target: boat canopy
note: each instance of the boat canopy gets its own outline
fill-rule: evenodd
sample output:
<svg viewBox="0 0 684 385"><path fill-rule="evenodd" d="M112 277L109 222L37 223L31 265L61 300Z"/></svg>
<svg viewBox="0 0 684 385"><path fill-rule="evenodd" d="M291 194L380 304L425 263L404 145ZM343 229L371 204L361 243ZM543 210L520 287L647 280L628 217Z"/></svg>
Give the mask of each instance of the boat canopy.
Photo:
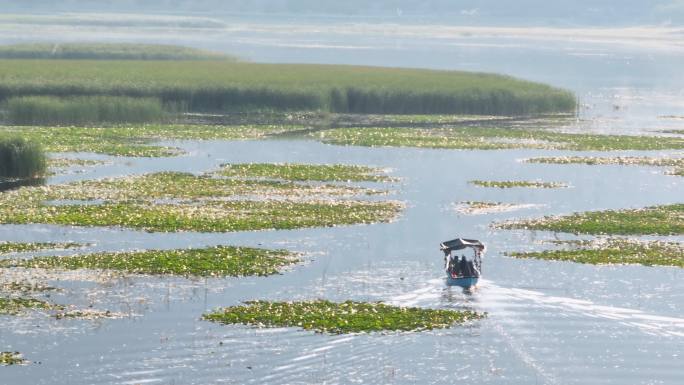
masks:
<svg viewBox="0 0 684 385"><path fill-rule="evenodd" d="M443 242L440 245L440 249L446 252L465 249L466 248L471 248L475 250L480 252L484 252L486 248L484 244L477 240L457 238L455 239Z"/></svg>

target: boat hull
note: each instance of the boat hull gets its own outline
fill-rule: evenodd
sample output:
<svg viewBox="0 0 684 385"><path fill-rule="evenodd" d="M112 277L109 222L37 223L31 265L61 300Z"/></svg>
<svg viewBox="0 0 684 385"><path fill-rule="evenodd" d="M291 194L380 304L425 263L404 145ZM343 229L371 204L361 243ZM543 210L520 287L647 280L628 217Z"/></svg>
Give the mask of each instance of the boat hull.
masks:
<svg viewBox="0 0 684 385"><path fill-rule="evenodd" d="M456 286L461 287L467 289L476 286L479 280L479 277L468 277L454 278L448 275L446 279L447 285L452 286Z"/></svg>

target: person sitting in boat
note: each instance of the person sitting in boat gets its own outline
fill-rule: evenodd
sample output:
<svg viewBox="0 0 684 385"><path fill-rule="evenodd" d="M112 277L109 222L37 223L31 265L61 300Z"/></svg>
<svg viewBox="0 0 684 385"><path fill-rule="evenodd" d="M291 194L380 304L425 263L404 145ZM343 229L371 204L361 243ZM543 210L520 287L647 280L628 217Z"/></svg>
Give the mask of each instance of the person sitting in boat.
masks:
<svg viewBox="0 0 684 385"><path fill-rule="evenodd" d="M473 262L469 260L463 255L461 259L461 275L465 277L471 277L476 275L474 266Z"/></svg>
<svg viewBox="0 0 684 385"><path fill-rule="evenodd" d="M455 256L450 253L449 255L449 259L448 270L451 275L456 275L458 271L458 257L457 255Z"/></svg>

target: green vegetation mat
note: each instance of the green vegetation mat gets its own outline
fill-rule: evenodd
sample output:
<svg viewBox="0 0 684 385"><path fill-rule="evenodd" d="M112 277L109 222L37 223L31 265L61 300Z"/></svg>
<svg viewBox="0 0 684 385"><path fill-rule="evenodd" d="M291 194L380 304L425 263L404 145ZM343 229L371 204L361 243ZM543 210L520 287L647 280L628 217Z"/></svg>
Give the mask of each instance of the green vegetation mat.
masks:
<svg viewBox="0 0 684 385"><path fill-rule="evenodd" d="M43 284L35 282L25 281L20 281L18 282L12 282L0 283L0 292L11 293L9 294L24 293L30 293L52 291L58 290L57 288L53 287Z"/></svg>
<svg viewBox="0 0 684 385"><path fill-rule="evenodd" d="M42 310L61 309L61 306L57 305L53 305L47 302L31 298L14 298L0 297L0 315L17 315L27 310L36 309Z"/></svg>
<svg viewBox="0 0 684 385"><path fill-rule="evenodd" d="M344 165L339 164L329 165L293 164L272 164L256 163L254 164L232 164L224 165L218 174L231 177L254 178L278 179L294 181L341 181L345 182L349 181L356 182L366 181L373 182L382 182L391 180L387 176L381 175L382 170L366 166Z"/></svg>
<svg viewBox="0 0 684 385"><path fill-rule="evenodd" d="M613 210L578 213L566 216L544 218L500 223L494 226L501 228L516 229L542 230L558 232L594 234L641 235L679 235L684 234L684 204L655 206L639 209Z"/></svg>
<svg viewBox="0 0 684 385"><path fill-rule="evenodd" d="M197 175L179 172L161 172L139 176L77 182L63 185L52 185L39 188L28 188L8 195L20 202L26 200L60 201L65 200L102 201L138 201L154 199L183 200L187 203L201 199L219 201L238 196L242 197L285 198L314 198L350 196L365 194L373 194L377 191L358 187L326 184L320 185L282 181L247 180L214 177L210 175Z"/></svg>
<svg viewBox="0 0 684 385"><path fill-rule="evenodd" d="M0 241L0 254L17 253L29 252L47 250L61 250L81 247L82 245L75 243L21 243Z"/></svg>
<svg viewBox="0 0 684 385"><path fill-rule="evenodd" d="M369 146L416 147L453 149L476 149L483 150L520 148L589 151L684 149L684 138L645 136L570 134L537 129L503 128L471 126L472 127L440 128L410 128L384 127L342 128L322 131L311 134L311 136L330 144Z"/></svg>
<svg viewBox="0 0 684 385"><path fill-rule="evenodd" d="M179 149L157 146L150 143L156 140L167 139L192 140L209 140L213 139L234 140L260 139L270 135L301 129L301 126L268 125L256 126L245 125L239 126L180 125L143 125L139 126L103 127L37 127L33 126L19 127L8 126L0 127L0 135L8 135L21 136L28 140L40 143L47 152L91 152L111 155L128 156L153 157L174 156L180 153Z"/></svg>
<svg viewBox="0 0 684 385"><path fill-rule="evenodd" d="M476 215L507 212L528 208L537 207L540 205L530 204L517 204L497 202L467 201L463 202L460 202L454 205L454 209L457 213L465 215Z"/></svg>
<svg viewBox="0 0 684 385"><path fill-rule="evenodd" d="M100 166L113 163L112 162L101 160L80 159L74 158L49 158L47 162L48 168L50 170L48 174L53 175L67 172L67 169L74 167L78 167L79 169L92 168L90 167Z"/></svg>
<svg viewBox="0 0 684 385"><path fill-rule="evenodd" d="M112 312L108 310L104 311L95 310L91 309L86 309L84 310L73 310L56 312L53 316L58 320L63 319L73 319L90 320L107 319L124 318L125 314L118 313Z"/></svg>
<svg viewBox="0 0 684 385"><path fill-rule="evenodd" d="M526 159L526 161L530 163L566 164L606 165L614 164L619 165L632 165L657 166L684 167L684 158L662 158L640 157L576 157L543 157Z"/></svg>
<svg viewBox="0 0 684 385"><path fill-rule="evenodd" d="M567 261L591 264L637 264L650 266L654 265L684 267L684 245L677 243L671 243L656 241L645 242L623 239L610 239L594 242L569 242L570 249L556 250L548 250L540 252L518 252L506 253L506 255L518 258L531 258L549 260Z"/></svg>
<svg viewBox="0 0 684 385"><path fill-rule="evenodd" d="M19 352L0 352L0 365L4 366L15 365L22 365L28 363Z"/></svg>
<svg viewBox="0 0 684 385"><path fill-rule="evenodd" d="M672 175L684 176L684 158L664 158L642 157L540 157L525 160L530 163L557 164L575 164L598 165L609 165L613 164L618 165L659 166L657 167L673 167Z"/></svg>
<svg viewBox="0 0 684 385"><path fill-rule="evenodd" d="M334 65L298 64L269 64L222 61L112 61L64 60L57 65L52 60L0 60L0 101L14 96L41 95L65 97L95 95L149 97L160 98L164 104L182 105L190 111L232 111L259 110L324 111L348 113L521 115L558 112L573 112L577 101L571 92L541 84L499 75L468 72Z"/></svg>
<svg viewBox="0 0 684 385"><path fill-rule="evenodd" d="M244 305L220 309L214 312L203 315L203 319L224 324L243 324L261 327L297 327L318 332L335 334L365 332L396 331L419 331L450 327L457 323L463 323L467 321L481 319L484 315L469 311L440 310L398 307L377 303L365 303L349 301L338 303L322 300L308 302L277 302L255 301L248 302Z"/></svg>
<svg viewBox="0 0 684 385"><path fill-rule="evenodd" d="M235 60L234 57L213 52L192 48L172 45L150 44L106 43L33 43L31 44L24 44L4 45L0 46L0 58L5 59L55 59L120 60Z"/></svg>
<svg viewBox="0 0 684 385"><path fill-rule="evenodd" d="M96 205L66 205L50 206L42 205L18 209L0 209L0 224L30 224L35 223L80 226L118 226L154 232L196 231L201 232L222 232L260 230L281 230L311 227L328 227L338 225L369 224L389 221L398 215L401 205L391 202L280 202L237 201L231 202L196 205L192 204L157 204L111 203Z"/></svg>
<svg viewBox="0 0 684 385"><path fill-rule="evenodd" d="M502 188L500 189L509 188L564 188L568 187L567 184L555 182L522 181L488 181L474 180L469 182L470 183L477 186L491 188Z"/></svg>
<svg viewBox="0 0 684 385"><path fill-rule="evenodd" d="M219 246L200 249L154 250L128 252L102 253L83 255L39 257L28 259L0 260L0 268L16 267L77 270L82 269L113 270L137 274L194 276L202 277L249 276L263 276L277 274L281 268L299 261L295 254L282 250L271 250L242 247Z"/></svg>
<svg viewBox="0 0 684 385"><path fill-rule="evenodd" d="M401 204L394 202L377 202L330 199L365 194L373 194L377 191L353 186L315 185L304 183L226 179L169 172L125 178L78 182L41 187L25 187L0 194L0 223L28 224L37 223L82 226L120 226L150 231L191 231L214 232L295 228L388 222L401 211Z"/></svg>

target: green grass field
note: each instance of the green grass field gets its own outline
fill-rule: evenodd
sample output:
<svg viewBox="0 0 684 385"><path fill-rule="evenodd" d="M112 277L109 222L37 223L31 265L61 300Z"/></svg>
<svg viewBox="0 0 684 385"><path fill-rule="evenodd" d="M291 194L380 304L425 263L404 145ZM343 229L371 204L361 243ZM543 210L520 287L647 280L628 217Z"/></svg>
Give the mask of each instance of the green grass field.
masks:
<svg viewBox="0 0 684 385"><path fill-rule="evenodd" d="M349 113L409 114L460 114L515 115L574 111L576 103L573 93L546 85L499 75L467 72L333 65L287 64L266 64L223 61L129 61L63 60L57 66L53 60L0 60L0 100L26 95L45 95L65 97L96 95L143 97L157 97L166 105L176 105L189 111L314 110Z"/></svg>

